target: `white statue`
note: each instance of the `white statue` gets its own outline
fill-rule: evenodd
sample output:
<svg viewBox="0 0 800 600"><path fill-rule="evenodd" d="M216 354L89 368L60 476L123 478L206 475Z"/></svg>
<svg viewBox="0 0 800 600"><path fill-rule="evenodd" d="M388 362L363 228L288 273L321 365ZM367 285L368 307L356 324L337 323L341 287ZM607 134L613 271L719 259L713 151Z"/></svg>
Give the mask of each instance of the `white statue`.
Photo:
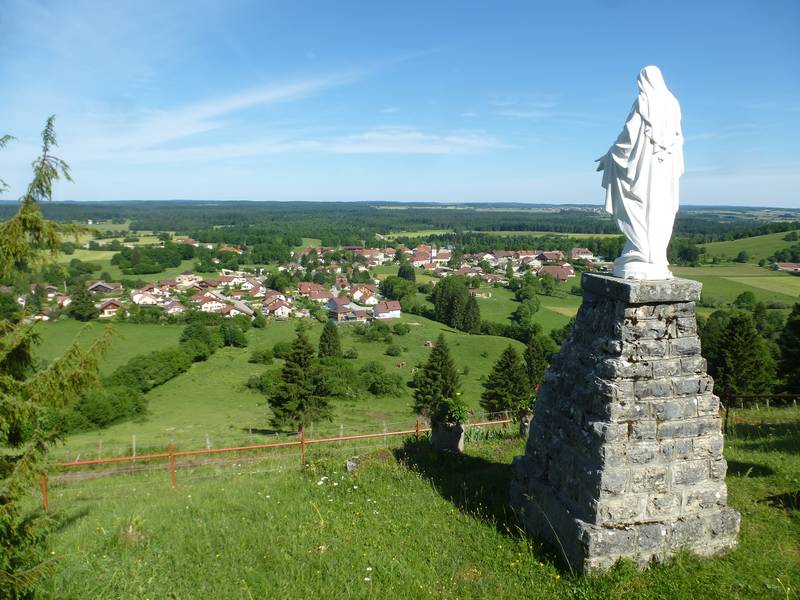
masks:
<svg viewBox="0 0 800 600"><path fill-rule="evenodd" d="M602 158L598 159L598 171L604 171L602 185L606 190L605 210L612 214L627 241L620 256L614 262L613 274L618 277L637 279L669 279L673 277L667 259L667 249L679 203L679 178L684 173L680 105L667 87L660 70L654 66L648 66L641 70L638 79L639 95L616 142Z"/></svg>

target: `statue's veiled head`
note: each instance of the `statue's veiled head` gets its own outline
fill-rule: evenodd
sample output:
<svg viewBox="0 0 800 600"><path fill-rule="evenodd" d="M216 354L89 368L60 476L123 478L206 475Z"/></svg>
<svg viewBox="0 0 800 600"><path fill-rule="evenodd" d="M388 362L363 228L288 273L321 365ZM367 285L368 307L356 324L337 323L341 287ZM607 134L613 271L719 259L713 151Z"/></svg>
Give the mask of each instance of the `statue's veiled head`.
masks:
<svg viewBox="0 0 800 600"><path fill-rule="evenodd" d="M666 90L667 87L662 74L659 68L651 65L645 67L641 70L637 81L640 91L645 92Z"/></svg>

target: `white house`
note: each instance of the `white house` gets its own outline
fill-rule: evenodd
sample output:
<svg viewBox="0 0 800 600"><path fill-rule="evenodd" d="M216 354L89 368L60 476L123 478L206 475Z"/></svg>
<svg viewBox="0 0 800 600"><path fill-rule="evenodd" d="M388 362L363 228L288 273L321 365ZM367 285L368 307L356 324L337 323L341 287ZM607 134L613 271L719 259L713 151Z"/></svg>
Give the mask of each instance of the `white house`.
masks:
<svg viewBox="0 0 800 600"><path fill-rule="evenodd" d="M386 319L401 318L401 306L399 301L393 300L388 300L390 301L379 302L373 306L373 314L376 319Z"/></svg>

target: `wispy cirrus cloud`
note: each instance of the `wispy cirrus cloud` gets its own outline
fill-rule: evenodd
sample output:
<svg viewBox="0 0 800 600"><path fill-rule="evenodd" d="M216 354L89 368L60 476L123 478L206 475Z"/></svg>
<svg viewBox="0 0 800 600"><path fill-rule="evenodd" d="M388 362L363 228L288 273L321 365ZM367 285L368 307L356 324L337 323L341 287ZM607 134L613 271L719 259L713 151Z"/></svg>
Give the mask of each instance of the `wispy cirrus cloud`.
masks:
<svg viewBox="0 0 800 600"><path fill-rule="evenodd" d="M100 126L94 137L87 140L86 146L90 154L127 153L157 148L164 144L180 141L195 135L224 128L227 118L247 109L297 101L318 95L327 90L356 81L361 75L360 71L352 70L299 80L245 89L226 95L171 109L146 111L137 118L129 118L121 123L115 123L112 117L101 118Z"/></svg>
<svg viewBox="0 0 800 600"><path fill-rule="evenodd" d="M565 110L560 108L560 104L555 95L536 95L520 98L498 97L491 98L489 102L492 114L503 117L532 120L543 120L554 119L578 123L590 123L600 121L600 115L587 112Z"/></svg>
<svg viewBox="0 0 800 600"><path fill-rule="evenodd" d="M151 163L229 160L292 153L311 153L341 155L447 155L468 154L511 147L495 137L479 131L441 132L427 132L409 128L387 128L369 130L347 135L313 138L304 137L290 138L264 138L241 142L199 145L179 148L157 148L129 154L124 158L137 163Z"/></svg>

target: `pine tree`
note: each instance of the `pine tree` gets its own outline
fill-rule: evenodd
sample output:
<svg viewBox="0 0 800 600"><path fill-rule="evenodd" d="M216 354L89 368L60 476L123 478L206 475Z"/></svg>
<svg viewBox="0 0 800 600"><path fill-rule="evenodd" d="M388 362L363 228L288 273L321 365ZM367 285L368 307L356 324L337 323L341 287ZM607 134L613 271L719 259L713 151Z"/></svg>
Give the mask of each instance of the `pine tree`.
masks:
<svg viewBox="0 0 800 600"><path fill-rule="evenodd" d="M417 413L430 418L433 423L444 423L453 422L454 417L462 418L459 411L463 411L463 404L460 399L460 385L459 376L442 333L432 347L432 351L416 382L416 388L414 393L415 409Z"/></svg>
<svg viewBox="0 0 800 600"><path fill-rule="evenodd" d="M470 296L467 302L463 316L460 329L469 333L476 333L480 331L481 321L480 310L476 297Z"/></svg>
<svg viewBox="0 0 800 600"><path fill-rule="evenodd" d="M67 310L68 315L80 321L88 321L98 317L99 313L99 309L95 306L94 301L83 282L79 281L70 292L70 303Z"/></svg>
<svg viewBox="0 0 800 600"><path fill-rule="evenodd" d="M781 356L780 369L783 377L786 383L786 388L789 393L800 394L800 303L796 303L787 320L779 339L779 344Z"/></svg>
<svg viewBox="0 0 800 600"><path fill-rule="evenodd" d="M319 358L331 357L342 358L342 353L341 346L339 337L338 328L332 320L326 321L321 334L319 342L318 354Z"/></svg>
<svg viewBox="0 0 800 600"><path fill-rule="evenodd" d="M416 281L416 272L412 264L406 262L400 265L399 267L397 276L403 279L414 282Z"/></svg>
<svg viewBox="0 0 800 600"><path fill-rule="evenodd" d="M533 391L542 383L545 371L548 366L544 344L538 336L532 335L525 350L524 355L525 368L529 383Z"/></svg>
<svg viewBox="0 0 800 600"><path fill-rule="evenodd" d="M321 371L314 355L314 350L304 333L298 332L281 372L281 380L268 400L273 413L271 424L276 427L292 426L301 427L331 416L331 410L323 388Z"/></svg>
<svg viewBox="0 0 800 600"><path fill-rule="evenodd" d="M531 394L531 387L525 365L514 347L509 345L503 352L495 364L488 378L484 384L484 390L480 402L481 406L486 412L493 413L508 411L516 411L530 406Z"/></svg>
<svg viewBox="0 0 800 600"><path fill-rule="evenodd" d="M86 390L97 381L97 360L108 341L107 333L87 348L74 345L45 369L36 371L33 363L32 348L37 339L35 325L3 320L0 326L2 341L0 345L0 598L31 597L40 579L52 570L53 562L45 559L44 545L49 523L41 511L28 508L26 500L42 469L48 449L60 438L60 432L48 427L47 414L54 409L68 406L78 401ZM55 145L54 116L50 116L42 133L43 146L41 155L33 164L34 175L15 216L0 225L0 278L6 279L23 267L43 262L57 253L61 242L61 233L69 228L43 218L39 204L51 199L53 182L61 177L69 179L69 166L49 152ZM10 139L5 135L0 141L1 147Z"/></svg>
<svg viewBox="0 0 800 600"><path fill-rule="evenodd" d="M719 362L715 379L715 391L727 405L736 395L748 395L769 393L772 387L774 376L774 361L765 341L758 333L750 314L741 312L733 312L729 318L719 342Z"/></svg>

